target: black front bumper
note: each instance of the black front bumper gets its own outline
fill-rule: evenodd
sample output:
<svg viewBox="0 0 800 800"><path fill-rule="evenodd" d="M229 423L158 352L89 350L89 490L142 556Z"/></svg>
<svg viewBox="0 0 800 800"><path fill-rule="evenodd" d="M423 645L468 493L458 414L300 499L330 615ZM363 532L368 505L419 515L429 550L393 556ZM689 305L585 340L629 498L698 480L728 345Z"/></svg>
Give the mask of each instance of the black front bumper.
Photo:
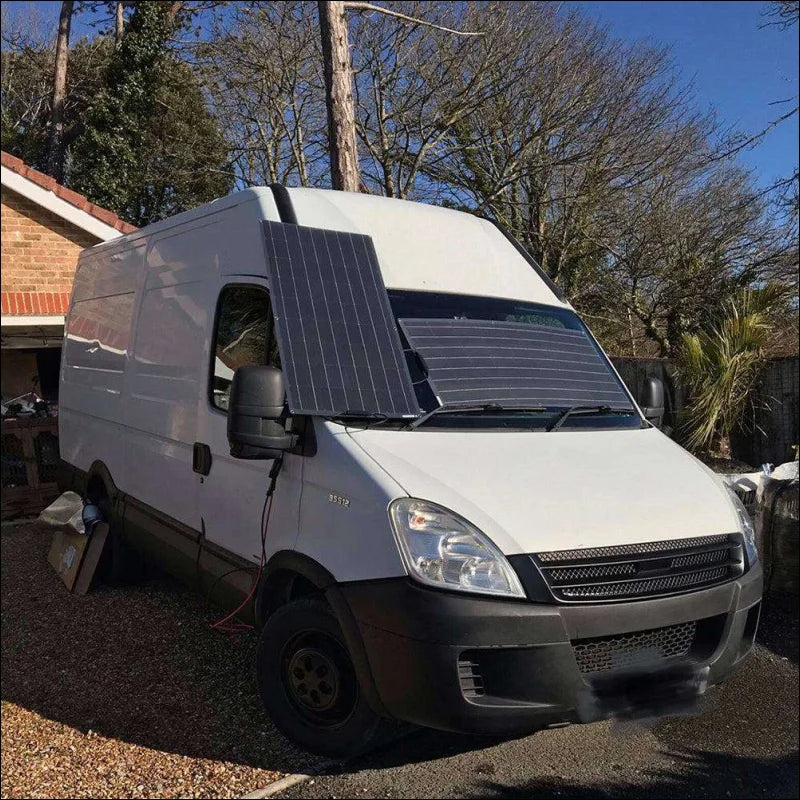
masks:
<svg viewBox="0 0 800 800"><path fill-rule="evenodd" d="M586 720L579 710L592 678L580 670L573 648L574 641L649 630L698 620L696 638L687 659L699 667L707 667L708 684L721 682L750 650L755 635L762 589L762 572L759 564L738 579L720 586L679 596L622 603L572 606L492 599L426 589L406 578L338 586L357 624L365 648L373 688L386 712L399 719L427 727L462 732L494 734L519 733L555 724Z"/></svg>

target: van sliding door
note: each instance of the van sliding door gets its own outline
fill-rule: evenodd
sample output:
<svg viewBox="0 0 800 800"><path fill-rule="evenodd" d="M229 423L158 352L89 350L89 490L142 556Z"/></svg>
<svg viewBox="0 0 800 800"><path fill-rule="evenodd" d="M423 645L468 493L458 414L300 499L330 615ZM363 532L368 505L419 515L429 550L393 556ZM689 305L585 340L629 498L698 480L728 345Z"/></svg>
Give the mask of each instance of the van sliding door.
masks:
<svg viewBox="0 0 800 800"><path fill-rule="evenodd" d="M201 257L200 235L214 236L214 226L207 226L202 232L167 234L154 239L150 245L138 303L135 341L126 379L125 417L127 424L125 443L127 469L125 523L133 544L179 577L194 582L201 526L198 508L198 477L192 467L197 424L197 397L205 378L203 345L208 325L208 295L213 291L208 262Z"/></svg>

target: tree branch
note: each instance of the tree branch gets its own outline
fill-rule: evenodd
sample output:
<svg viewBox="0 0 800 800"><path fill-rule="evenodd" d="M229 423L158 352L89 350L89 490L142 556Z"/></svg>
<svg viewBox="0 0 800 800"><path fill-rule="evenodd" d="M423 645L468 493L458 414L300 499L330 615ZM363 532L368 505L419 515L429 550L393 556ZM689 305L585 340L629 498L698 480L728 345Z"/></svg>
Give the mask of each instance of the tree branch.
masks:
<svg viewBox="0 0 800 800"><path fill-rule="evenodd" d="M343 4L346 10L367 11L372 11L401 19L407 22L433 28L456 35L474 37L484 36L485 32L475 32L459 31L419 19L367 2L358 2L349 0Z"/></svg>
<svg viewBox="0 0 800 800"><path fill-rule="evenodd" d="M767 136L767 134L781 123L798 113L798 108L796 105L794 108L772 121L760 132L750 137L738 144L721 153L717 154L709 158L709 162L714 162L729 158L734 155L745 149L753 146Z"/></svg>

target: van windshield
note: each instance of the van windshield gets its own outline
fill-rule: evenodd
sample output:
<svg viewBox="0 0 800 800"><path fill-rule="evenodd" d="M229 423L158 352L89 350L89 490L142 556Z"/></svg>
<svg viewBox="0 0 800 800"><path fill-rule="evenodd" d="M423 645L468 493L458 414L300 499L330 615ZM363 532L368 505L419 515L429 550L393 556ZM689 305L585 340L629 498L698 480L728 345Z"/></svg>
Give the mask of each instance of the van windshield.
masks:
<svg viewBox="0 0 800 800"><path fill-rule="evenodd" d="M472 350L447 347L427 362L420 347L416 349L403 329L401 335L420 405L424 412L420 427L429 428L547 430L572 429L637 428L642 426L642 418L636 413L627 393L578 316L571 310L520 301L436 292L388 290L389 298L396 319L405 321L400 327L410 331L414 320L487 321L512 324L524 337L527 326L544 340L558 340L559 333L575 332L586 338L590 354L569 365L572 385L581 387L577 395L552 388L566 385L561 377L552 380L559 366L557 354L543 353L548 366L532 368L526 365L524 355L517 361L511 348L503 375L524 374L513 370L523 370L535 380L528 382L529 394L537 400L528 406L518 401L505 403L499 399L473 387L484 385L473 379L463 384L474 388L457 388L450 395L463 400L474 396L475 401L449 407L443 397L442 386L460 386L451 376L463 373L463 367L457 369L454 365L468 363L474 376L480 362L471 361ZM602 402L585 389L594 385L594 377L599 371L606 382L612 381L614 391L620 400L613 403ZM438 388L445 409L434 412L440 405L431 386L436 381L435 368L439 370L439 376L448 375ZM441 363L445 357L442 353L452 353L455 357L452 362ZM501 388L512 391L514 378ZM586 362L586 375L575 372ZM428 336L426 340L436 342L436 336Z"/></svg>

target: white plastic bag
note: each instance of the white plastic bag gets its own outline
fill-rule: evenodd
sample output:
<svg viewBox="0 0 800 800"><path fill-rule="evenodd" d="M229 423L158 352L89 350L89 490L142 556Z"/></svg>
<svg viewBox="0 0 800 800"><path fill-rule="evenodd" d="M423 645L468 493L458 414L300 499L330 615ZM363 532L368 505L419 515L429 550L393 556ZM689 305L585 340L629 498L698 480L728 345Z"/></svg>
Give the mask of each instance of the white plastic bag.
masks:
<svg viewBox="0 0 800 800"><path fill-rule="evenodd" d="M775 479L782 480L797 481L799 473L798 467L800 464L797 460L781 464L773 470L771 477Z"/></svg>
<svg viewBox="0 0 800 800"><path fill-rule="evenodd" d="M59 527L69 526L81 534L85 534L85 528L82 517L83 501L77 493L70 491L64 493L40 513L39 520L48 524Z"/></svg>

